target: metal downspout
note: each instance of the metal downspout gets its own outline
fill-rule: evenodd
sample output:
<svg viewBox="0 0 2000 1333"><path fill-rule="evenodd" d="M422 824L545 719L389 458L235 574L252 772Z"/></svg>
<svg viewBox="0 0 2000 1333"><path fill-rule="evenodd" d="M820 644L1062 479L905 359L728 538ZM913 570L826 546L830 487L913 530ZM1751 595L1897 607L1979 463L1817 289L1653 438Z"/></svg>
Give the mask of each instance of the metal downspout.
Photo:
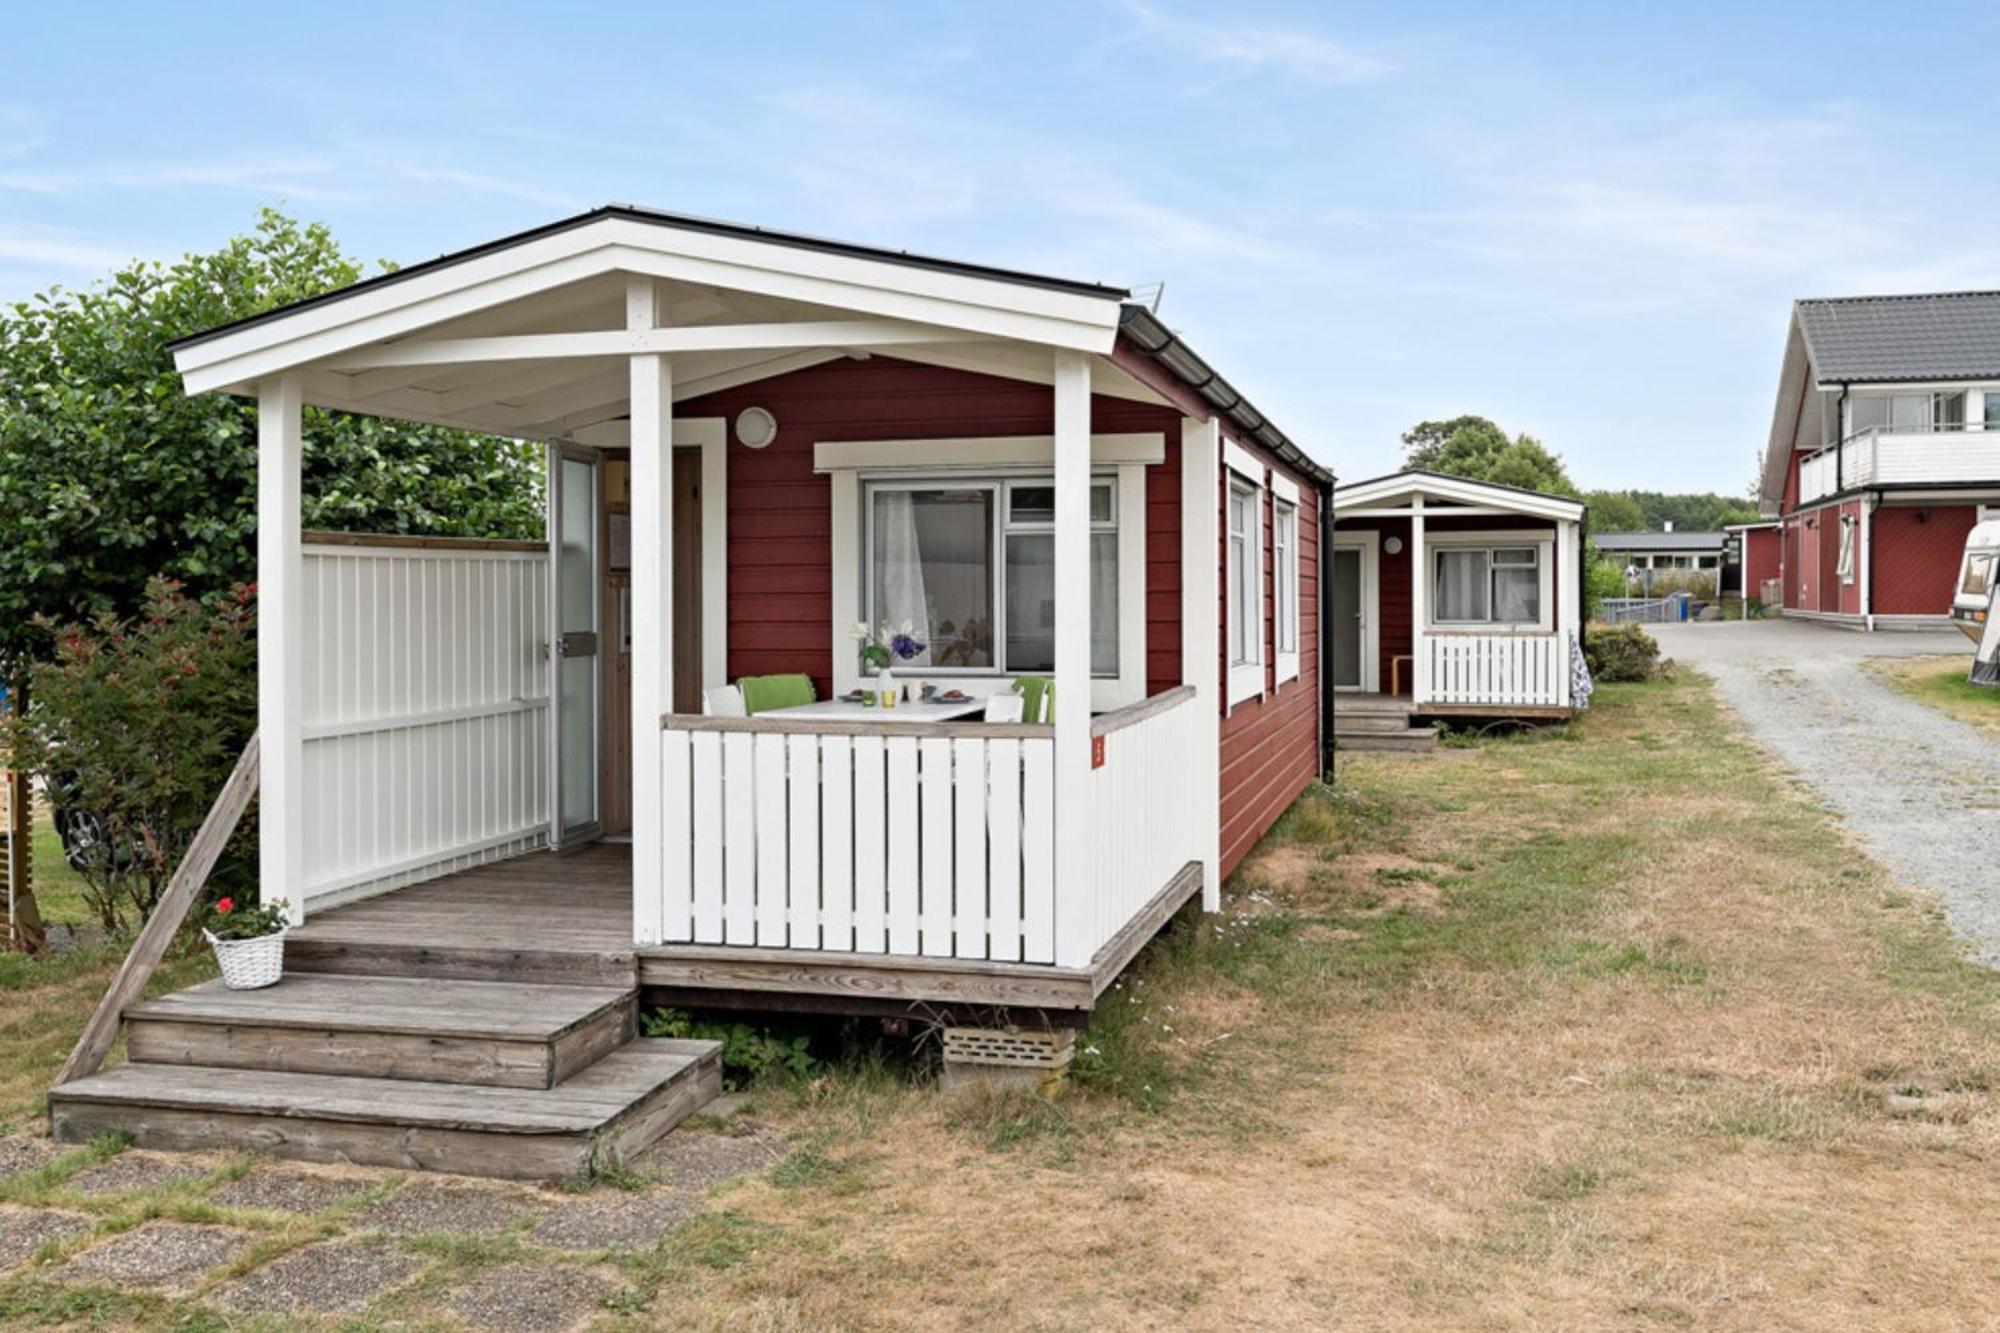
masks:
<svg viewBox="0 0 2000 1333"><path fill-rule="evenodd" d="M1319 552L1319 623L1320 743L1322 758L1322 773L1330 777L1335 773L1334 710L1336 694L1334 680L1334 618L1331 612L1333 581L1331 571L1336 523L1333 502L1333 482L1321 481L1318 485L1321 518Z"/></svg>

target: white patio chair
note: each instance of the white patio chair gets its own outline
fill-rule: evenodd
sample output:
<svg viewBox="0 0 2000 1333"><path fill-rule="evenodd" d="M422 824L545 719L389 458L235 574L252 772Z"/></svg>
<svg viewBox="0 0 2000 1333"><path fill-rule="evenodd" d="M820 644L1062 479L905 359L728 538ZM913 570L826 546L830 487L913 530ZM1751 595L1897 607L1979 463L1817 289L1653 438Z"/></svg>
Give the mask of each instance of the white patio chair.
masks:
<svg viewBox="0 0 2000 1333"><path fill-rule="evenodd" d="M1003 691L987 696L983 719L990 723L1019 723L1023 720L1024 698L1010 691Z"/></svg>
<svg viewBox="0 0 2000 1333"><path fill-rule="evenodd" d="M738 686L723 686L704 690L704 714L708 716L740 718L747 716L742 693Z"/></svg>

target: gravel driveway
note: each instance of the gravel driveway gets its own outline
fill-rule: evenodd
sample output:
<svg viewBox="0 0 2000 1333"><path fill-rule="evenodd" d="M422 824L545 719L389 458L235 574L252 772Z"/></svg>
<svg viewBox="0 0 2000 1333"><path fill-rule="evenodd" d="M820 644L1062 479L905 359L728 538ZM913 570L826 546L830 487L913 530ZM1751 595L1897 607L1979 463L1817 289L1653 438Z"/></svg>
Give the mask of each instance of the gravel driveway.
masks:
<svg viewBox="0 0 2000 1333"><path fill-rule="evenodd" d="M1988 963L2000 962L2000 742L1891 688L1863 669L1863 659L1966 652L1966 640L1955 630L1863 633L1808 622L1777 621L1652 626L1665 654L1711 675L1752 734L1808 782L1902 883L1936 892L1951 924Z"/></svg>

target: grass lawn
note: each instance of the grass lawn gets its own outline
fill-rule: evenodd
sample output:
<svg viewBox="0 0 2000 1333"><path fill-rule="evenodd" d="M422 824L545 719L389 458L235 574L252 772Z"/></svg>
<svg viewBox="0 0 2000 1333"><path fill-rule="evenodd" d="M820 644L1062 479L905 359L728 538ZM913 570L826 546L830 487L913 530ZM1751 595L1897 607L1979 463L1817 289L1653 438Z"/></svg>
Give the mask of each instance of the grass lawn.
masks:
<svg viewBox="0 0 2000 1333"><path fill-rule="evenodd" d="M1867 660L1867 667L1892 686L1914 698L1969 723L2000 732L2000 689L1972 685L1968 678L1973 660L1972 653L1948 655Z"/></svg>
<svg viewBox="0 0 2000 1333"><path fill-rule="evenodd" d="M1233 882L1221 917L1182 921L1107 998L1069 1097L948 1100L871 1066L756 1091L748 1114L791 1135L792 1154L653 1250L611 1260L637 1294L601 1318L614 1327L1791 1328L1990 1325L2000 1320L2000 1231L1991 1225L2000 1186L1998 975L1963 963L1932 912L1845 844L1826 816L1733 733L1702 679L1685 674L1655 685L1599 687L1595 712L1568 732L1489 742L1428 757L1344 756L1340 787L1310 793ZM83 1020L89 973L14 990L0 1031L0 1120L33 1108L32 1067ZM0 1318L58 1319L66 1310L46 1277L0 1282ZM201 1321L194 1303L122 1306L110 1297L82 1318ZM450 1251L460 1266L532 1253L511 1242Z"/></svg>

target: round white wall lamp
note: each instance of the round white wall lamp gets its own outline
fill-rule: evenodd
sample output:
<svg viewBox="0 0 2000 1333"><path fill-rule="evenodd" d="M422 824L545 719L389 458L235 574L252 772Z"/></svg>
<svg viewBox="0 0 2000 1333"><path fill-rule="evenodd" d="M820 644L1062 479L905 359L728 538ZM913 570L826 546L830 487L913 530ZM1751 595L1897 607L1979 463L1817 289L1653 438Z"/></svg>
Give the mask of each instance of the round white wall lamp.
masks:
<svg viewBox="0 0 2000 1333"><path fill-rule="evenodd" d="M1399 554L1403 548L1403 543L1400 537L1394 536L1388 536L1384 543L1384 550L1391 555Z"/></svg>
<svg viewBox="0 0 2000 1333"><path fill-rule="evenodd" d="M740 412L735 423L735 431L738 441L748 448L761 449L771 443L777 432L777 423L773 414L763 407L750 407Z"/></svg>

